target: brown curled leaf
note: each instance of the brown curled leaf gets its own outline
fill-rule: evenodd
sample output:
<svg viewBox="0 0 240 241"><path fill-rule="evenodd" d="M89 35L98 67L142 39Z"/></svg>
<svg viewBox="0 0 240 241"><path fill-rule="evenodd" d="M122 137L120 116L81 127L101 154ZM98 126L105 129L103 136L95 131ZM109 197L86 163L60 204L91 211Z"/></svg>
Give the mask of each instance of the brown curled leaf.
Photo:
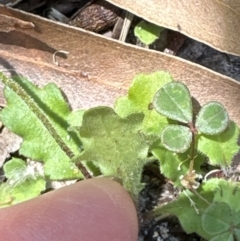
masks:
<svg viewBox="0 0 240 241"><path fill-rule="evenodd" d="M178 0L137 0L139 1L131 0L126 1L124 0L109 0L107 1L142 18L157 25L180 32L198 41L203 42L220 51L240 56L240 44L239 46L240 32L239 24L240 18L240 6L238 0L220 0L204 1L196 0L192 1Z"/></svg>
<svg viewBox="0 0 240 241"><path fill-rule="evenodd" d="M23 21L23 20L10 16L4 14L0 14L0 31L5 32L9 32L18 28L33 28L36 26L31 22Z"/></svg>

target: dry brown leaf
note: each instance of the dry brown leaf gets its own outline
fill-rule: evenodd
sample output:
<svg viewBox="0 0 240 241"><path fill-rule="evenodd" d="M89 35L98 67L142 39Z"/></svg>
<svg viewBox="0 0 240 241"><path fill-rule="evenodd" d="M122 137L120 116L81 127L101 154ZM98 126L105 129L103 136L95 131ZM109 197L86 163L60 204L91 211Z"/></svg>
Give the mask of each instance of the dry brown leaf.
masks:
<svg viewBox="0 0 240 241"><path fill-rule="evenodd" d="M21 138L8 130L7 128L3 128L2 132L0 134L0 167L2 166L6 159L7 158L11 155L9 154L16 151L20 148L21 141L22 143L22 138Z"/></svg>
<svg viewBox="0 0 240 241"><path fill-rule="evenodd" d="M18 28L22 28L26 29L30 28L34 28L34 24L30 22L24 21L14 17L9 16L2 14L0 14L0 31L7 32L11 32L9 31L14 30Z"/></svg>
<svg viewBox="0 0 240 241"><path fill-rule="evenodd" d="M227 109L232 119L240 125L240 114L238 102L240 104L240 84L229 78L192 63L188 62L176 57L126 44L121 43L89 32L48 20L32 15L18 11L0 7L0 14L8 14L26 21L33 22L35 26L35 29L12 31L9 33L0 32L0 63L6 69L10 69L15 68L17 72L28 78L39 85L43 85L50 82L54 82L61 87L66 94L73 108L86 108L98 105L112 105L116 97L125 94L132 80L136 74L143 73L150 73L159 70L164 70L170 72L176 80L184 82L189 88L194 97L202 104L210 100L220 101ZM58 50L63 50L69 52L67 59L57 57L57 61L61 67L56 66L52 60L52 55ZM5 103L1 90L0 99L0 105Z"/></svg>
<svg viewBox="0 0 240 241"><path fill-rule="evenodd" d="M126 1L124 0L107 0L111 3L129 11L155 24L174 30L179 31L192 38L205 43L221 51L236 55L240 55L240 46L239 42L240 36L240 30L239 26L240 20L240 0L233 1L223 0L196 0L192 1L180 0L137 0L139 1L131 0Z"/></svg>

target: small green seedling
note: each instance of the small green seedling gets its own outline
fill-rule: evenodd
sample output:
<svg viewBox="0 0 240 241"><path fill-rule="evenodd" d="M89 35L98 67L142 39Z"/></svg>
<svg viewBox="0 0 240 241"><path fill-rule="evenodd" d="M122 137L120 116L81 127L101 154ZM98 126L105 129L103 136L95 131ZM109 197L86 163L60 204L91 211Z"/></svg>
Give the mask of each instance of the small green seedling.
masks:
<svg viewBox="0 0 240 241"><path fill-rule="evenodd" d="M162 33L163 28L154 24L144 21L140 21L142 22L138 23L134 29L134 33L137 38L143 43L148 46L149 45L153 43L153 42L159 38L161 31Z"/></svg>
<svg viewBox="0 0 240 241"><path fill-rule="evenodd" d="M0 185L0 206L4 207L12 205L40 195L45 190L47 180L60 180L83 179L100 176L113 176L117 178L131 195L137 206L139 193L145 185L140 181L145 164L158 160L161 173L177 187L183 190L174 201L153 210L153 215L157 217L166 214L176 215L187 233L196 232L204 238L211 241L240 240L240 220L239 215L240 209L239 202L240 198L239 183L218 178L209 178L207 173L200 166L208 161L210 167L216 165L220 168L227 168L231 166L232 159L240 150L238 143L239 133L239 127L229 119L227 111L222 104L215 101L205 103L195 117L191 96L187 86L179 82L175 82L169 73L161 71L149 75L141 74L136 77L130 87L127 95L117 99L113 108L103 106L82 110L72 111L58 87L52 83L40 88L36 86L26 79L19 76L11 79L0 73L0 78L5 85L4 92L7 101L7 105L0 113L1 120L7 128L23 138L19 152L25 159L13 158L5 163L3 167L5 179ZM43 167L41 171L24 159L37 163L41 163ZM197 179L202 176L206 176L201 183Z"/></svg>
<svg viewBox="0 0 240 241"><path fill-rule="evenodd" d="M162 130L161 135L161 142L164 147L169 150L176 153L184 153L191 147L189 168L188 172L184 177L182 183L189 186L188 187L196 185L196 181L197 175L194 169L194 159L198 151L197 142L204 147L204 139L198 138L202 135L205 135L205 138L210 138L214 135L220 137L220 134L226 130L229 124L229 118L226 110L219 102L210 102L202 107L194 123L193 109L191 96L189 91L183 83L177 82L171 82L162 87L155 95L153 101L153 105L157 112L171 119L179 122L180 124L169 125ZM204 149L198 150L208 156L208 149ZM223 161L230 163L231 159L226 160L225 156ZM221 159L218 159L218 163L221 164Z"/></svg>

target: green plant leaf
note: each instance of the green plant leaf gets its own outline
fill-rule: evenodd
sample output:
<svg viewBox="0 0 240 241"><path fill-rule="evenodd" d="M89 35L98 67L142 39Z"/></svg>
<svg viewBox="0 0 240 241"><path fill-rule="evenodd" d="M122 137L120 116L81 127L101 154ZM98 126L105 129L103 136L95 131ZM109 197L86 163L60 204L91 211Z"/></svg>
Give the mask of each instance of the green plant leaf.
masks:
<svg viewBox="0 0 240 241"><path fill-rule="evenodd" d="M4 164L3 168L4 172L4 176L10 180L11 182L15 182L20 183L26 179L31 178L29 179L34 179L38 174L35 169L31 166L27 165L27 163L21 159L17 158L12 158L12 159Z"/></svg>
<svg viewBox="0 0 240 241"><path fill-rule="evenodd" d="M34 167L29 165L24 161L20 159L16 158L12 158L11 160L5 163L3 167L5 175L7 182L0 185L0 206L3 207L8 206L39 196L41 192L45 190L46 181L35 169Z"/></svg>
<svg viewBox="0 0 240 241"><path fill-rule="evenodd" d="M217 188L216 187L216 192L214 197L214 201L217 202L224 202L228 204L232 211L239 212L240 210L239 199L240 201L240 186L239 182L230 182L223 179L221 179Z"/></svg>
<svg viewBox="0 0 240 241"><path fill-rule="evenodd" d="M46 182L43 178L39 176L40 177L36 177L36 179L27 179L20 184L16 185L13 185L8 183L4 183L0 185L0 208L13 205L33 198L39 196L43 190L45 190L46 186Z"/></svg>
<svg viewBox="0 0 240 241"><path fill-rule="evenodd" d="M227 239L223 239L227 237L229 238L226 240L234 240L235 229L236 230L238 234L240 230L240 212L235 212L231 209L227 203L223 202L213 202L205 211L202 216L202 224L203 230L214 238L217 236L220 238L218 240L225 240Z"/></svg>
<svg viewBox="0 0 240 241"><path fill-rule="evenodd" d="M237 144L239 136L239 129L235 123L231 121L225 131L217 135L212 136L208 135L201 134L198 138L198 150L202 153L208 156L210 164L214 165L229 166L234 156L239 152L240 148L240 146Z"/></svg>
<svg viewBox="0 0 240 241"><path fill-rule="evenodd" d="M192 121L193 114L192 103L191 97L188 89L183 83L177 82L172 82L165 85L158 91L154 97L153 104L154 107L156 111L165 116L173 120L176 120L185 123L191 123Z"/></svg>
<svg viewBox="0 0 240 241"><path fill-rule="evenodd" d="M205 211L202 216L202 225L205 232L213 236L218 235L222 233L227 232L230 227L232 220L233 213L232 212L228 204L227 204L223 202L217 203L218 202L213 202Z"/></svg>
<svg viewBox="0 0 240 241"><path fill-rule="evenodd" d="M161 32L164 28L161 27L151 23L144 21L140 21L142 22L138 23L134 29L134 32L135 36L139 38L141 42L145 44L145 45L149 45L153 43L155 40L159 38Z"/></svg>
<svg viewBox="0 0 240 241"><path fill-rule="evenodd" d="M201 108L196 120L196 126L200 132L204 133L202 134L213 135L219 134L222 132L227 128L229 120L228 114L223 105L217 102L209 102Z"/></svg>
<svg viewBox="0 0 240 241"><path fill-rule="evenodd" d="M161 140L164 147L171 151L179 153L183 153L188 150L191 144L192 138L192 133L188 127L177 125L168 125L168 126L164 128L161 134Z"/></svg>
<svg viewBox="0 0 240 241"><path fill-rule="evenodd" d="M136 199L140 190L142 189L141 178L143 166L147 163L147 157L149 148L144 136L140 131L144 115L141 113L137 114L133 114L125 118L120 118L114 111L114 110L108 107L98 107L87 110L84 114L82 125L80 128L80 134L84 149L83 153L79 157L80 160L93 162L100 167L101 171L105 175L115 176L122 179L123 185L132 195Z"/></svg>
<svg viewBox="0 0 240 241"><path fill-rule="evenodd" d="M202 227L202 215L206 209L209 205L197 196L188 190L184 190L187 192L187 196L183 191L180 195L176 200L172 202L161 207L155 208L155 215L162 214L166 214L164 213L175 215L177 216L184 230L188 233L196 233L207 240L211 239L211 235L204 231ZM211 203L213 199L215 190L218 186L219 179L211 179L204 183L196 190L200 195Z"/></svg>
<svg viewBox="0 0 240 241"><path fill-rule="evenodd" d="M142 127L143 132L147 134L154 134L159 136L161 131L169 122L166 117L161 115L154 110L151 103L156 92L163 86L173 80L170 74L166 72L161 71L150 74L140 74L135 77L131 86L128 91L128 95L117 99L114 105L114 109L119 116L125 117L131 114L140 112L144 113L144 118L143 122Z"/></svg>
<svg viewBox="0 0 240 241"><path fill-rule="evenodd" d="M70 112L67 118L67 122L69 123L70 127L74 126L72 127L79 126L79 128L82 124L82 117L85 111L86 110L77 110Z"/></svg>
<svg viewBox="0 0 240 241"><path fill-rule="evenodd" d="M238 227L234 229L234 232L236 240L239 241L240 239L240 231L239 227ZM235 240L234 239L234 241L235 241Z"/></svg>
<svg viewBox="0 0 240 241"><path fill-rule="evenodd" d="M225 233L215 236L214 237L209 240L211 241L235 241L232 234L230 233Z"/></svg>
<svg viewBox="0 0 240 241"><path fill-rule="evenodd" d="M151 147L150 151L157 159L160 163L160 170L162 174L173 182L175 186L179 186L182 187L181 181L180 177L185 175L188 172L189 168L190 159L189 157L191 153L190 154L190 149L184 153L177 153L167 150L162 144L159 140L154 143ZM195 162L194 169L196 173L201 174L202 172L200 168L200 166L204 163L205 159L206 158L202 155L200 154L195 157Z"/></svg>
<svg viewBox="0 0 240 241"><path fill-rule="evenodd" d="M9 79L2 74L0 77L2 79L5 85L4 92L7 102L7 106L1 111L0 116L3 123L10 130L23 138L23 142L20 149L20 153L25 156L35 160L42 161L45 163L45 175L49 176L50 179L67 179L80 178L82 176L75 165L70 159L79 153L79 147L81 143L74 133L69 133L67 130L69 126L67 122L67 117L71 111L60 90L55 84L49 84L42 88L38 88L26 79L19 77L13 79Z"/></svg>

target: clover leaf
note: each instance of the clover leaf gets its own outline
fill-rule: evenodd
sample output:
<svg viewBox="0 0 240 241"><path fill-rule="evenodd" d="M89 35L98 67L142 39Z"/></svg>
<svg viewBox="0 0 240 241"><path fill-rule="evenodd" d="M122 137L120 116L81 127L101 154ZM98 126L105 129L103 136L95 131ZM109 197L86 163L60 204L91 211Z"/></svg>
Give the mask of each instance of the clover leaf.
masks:
<svg viewBox="0 0 240 241"><path fill-rule="evenodd" d="M236 212L231 209L230 208L228 204L224 202L213 202L204 212L202 216L202 226L204 231L212 237L210 240L211 241L219 240L222 241L230 240L234 241L236 236L237 237L239 238L240 228L240 212Z"/></svg>
<svg viewBox="0 0 240 241"><path fill-rule="evenodd" d="M182 153L186 151L190 146L192 139L192 134L189 128L184 126L176 125L170 125L163 129L163 130L161 134L161 139L164 146L169 150L174 151L172 152Z"/></svg>
<svg viewBox="0 0 240 241"><path fill-rule="evenodd" d="M227 128L229 120L228 114L224 107L224 106L217 102L209 102L201 108L196 120L196 126L200 132L201 132L208 135L214 135L219 134L225 130Z"/></svg>
<svg viewBox="0 0 240 241"><path fill-rule="evenodd" d="M188 89L183 83L177 82L172 82L163 86L155 95L153 100L153 104L156 111L163 115L164 115L173 120L176 120L181 122L186 123L192 122L193 114L192 103L190 93Z"/></svg>

